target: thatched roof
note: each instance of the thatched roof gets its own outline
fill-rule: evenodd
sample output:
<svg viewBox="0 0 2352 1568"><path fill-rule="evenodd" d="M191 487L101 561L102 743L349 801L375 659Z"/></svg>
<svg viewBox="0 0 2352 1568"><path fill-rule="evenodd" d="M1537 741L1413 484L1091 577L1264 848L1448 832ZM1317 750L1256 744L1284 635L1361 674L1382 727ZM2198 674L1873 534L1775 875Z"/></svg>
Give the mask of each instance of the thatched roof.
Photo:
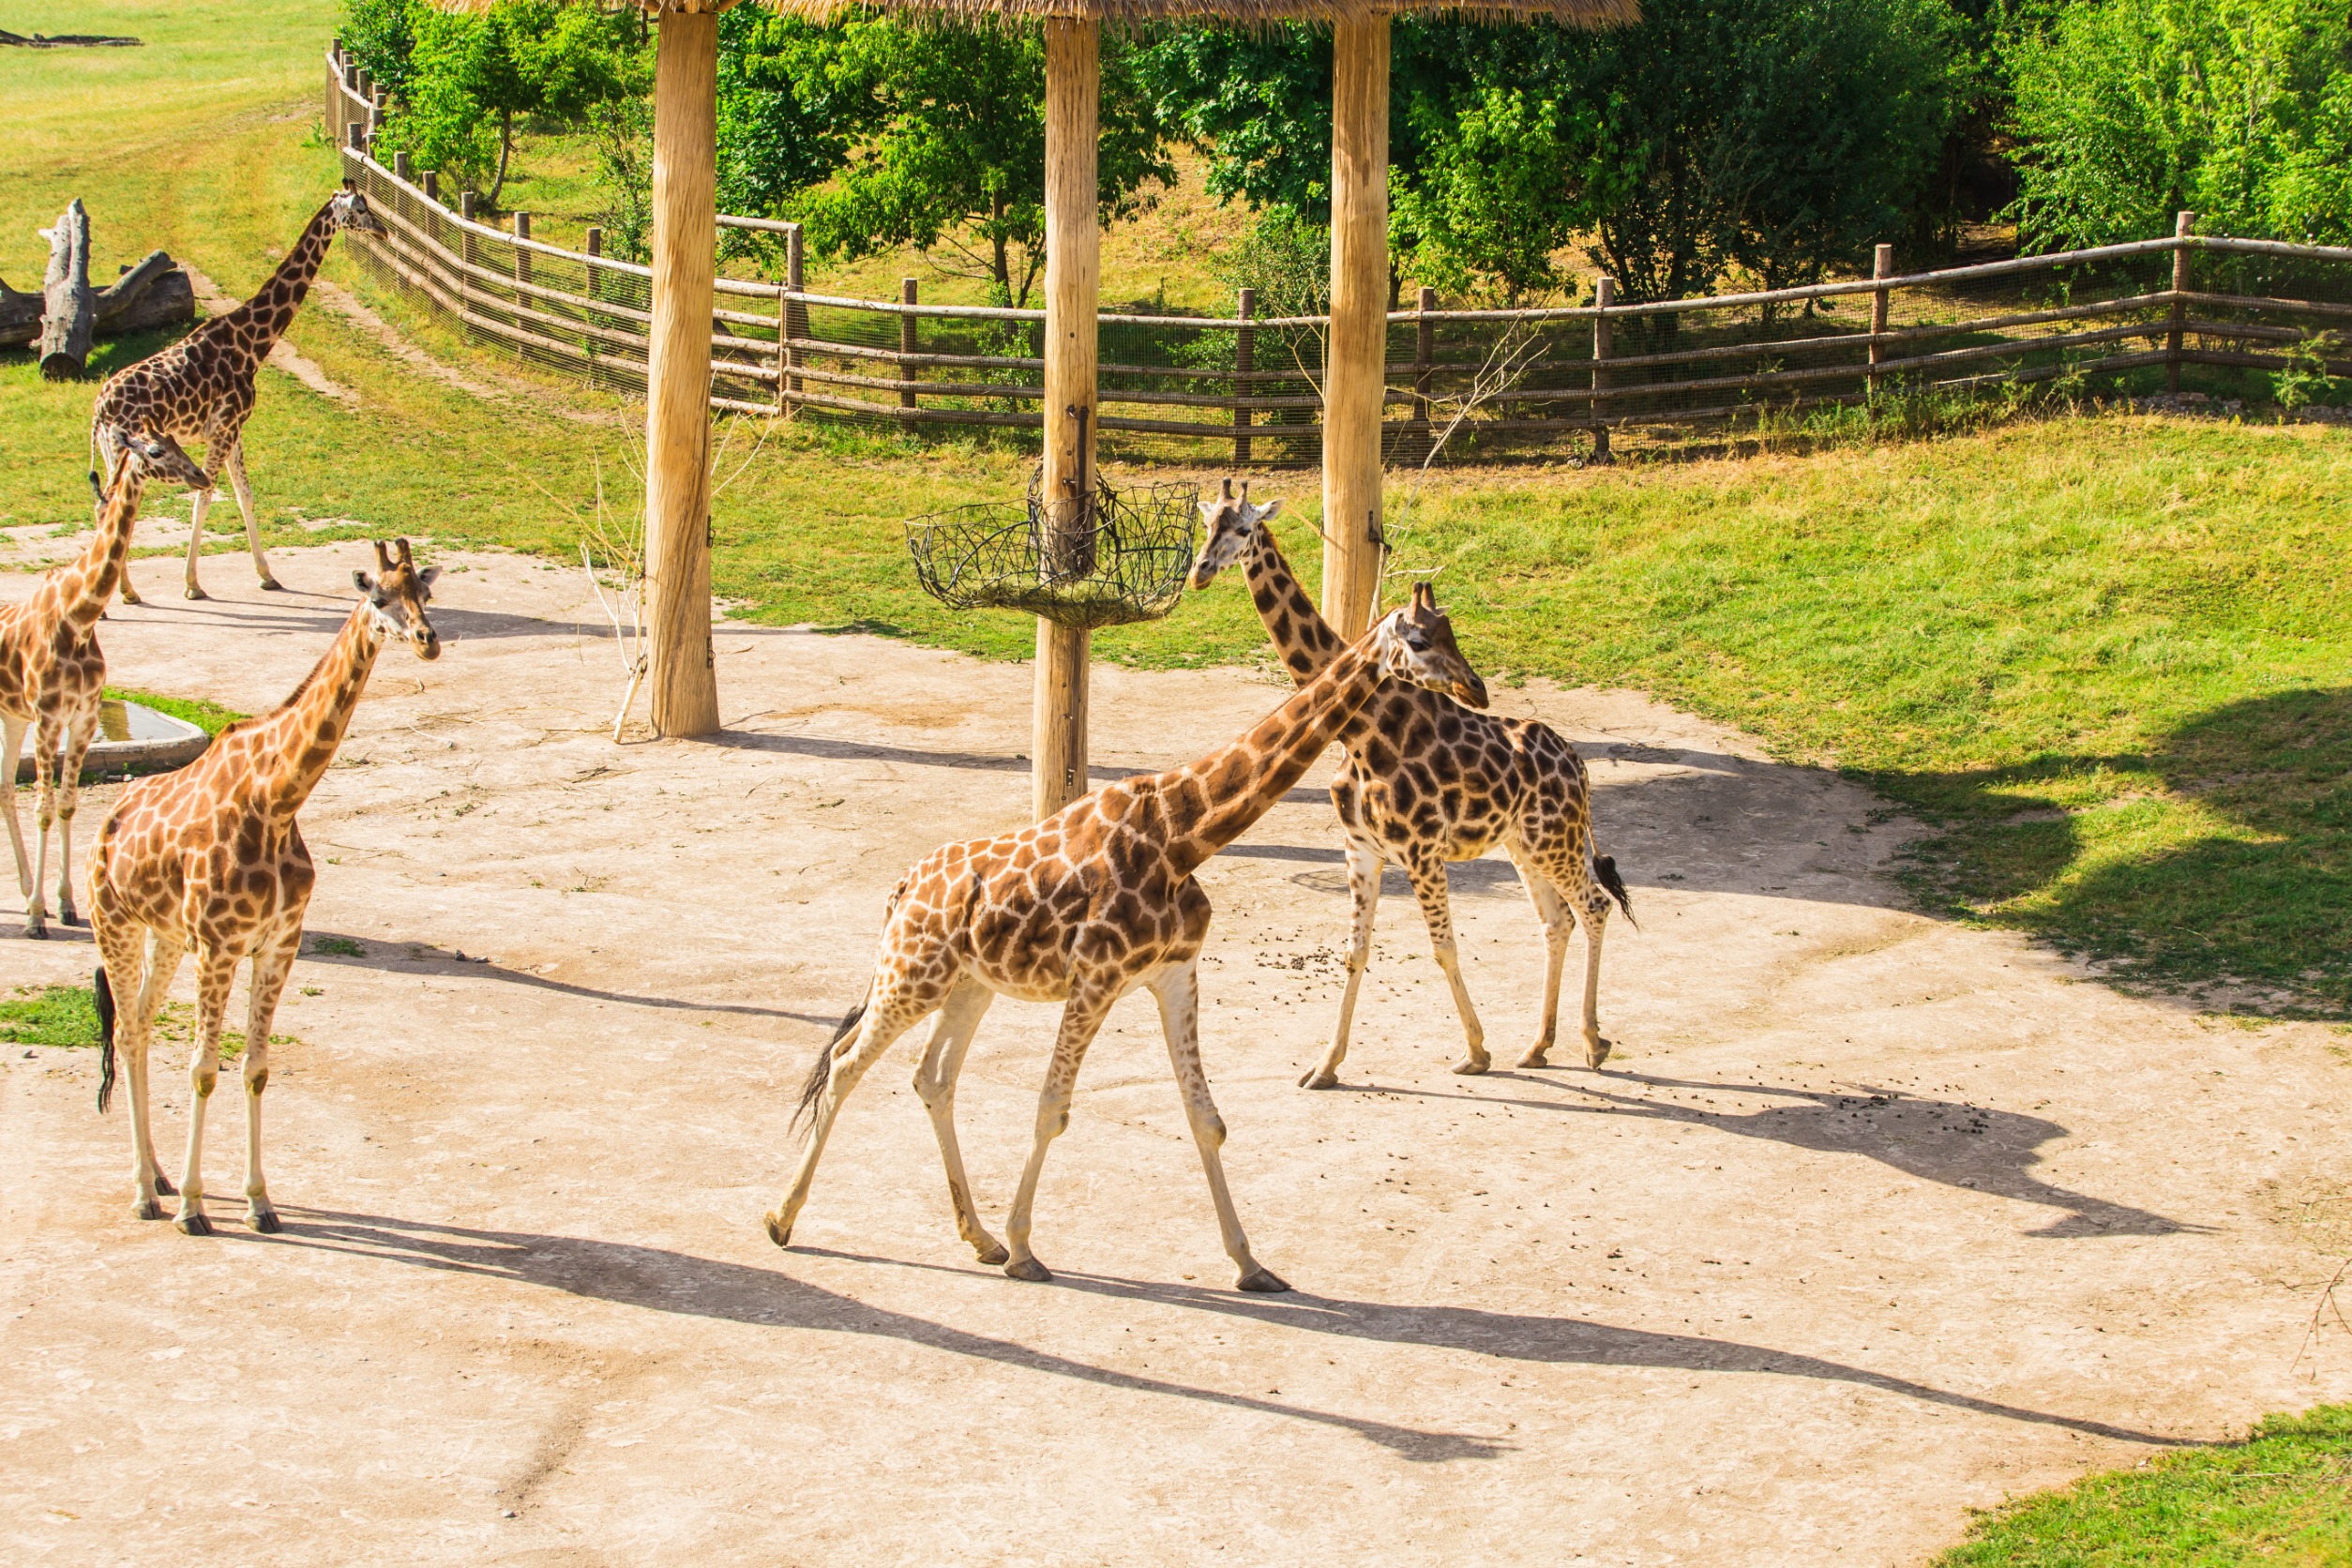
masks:
<svg viewBox="0 0 2352 1568"><path fill-rule="evenodd" d="M1126 24L1146 24L1202 20L1247 25L1296 21L1324 23L1383 14L1437 14L1500 22L1549 19L1564 24L1593 27L1638 21L1638 0L752 0L782 14L822 23L866 11L953 20L1090 18ZM636 0L646 11L724 11L739 0ZM433 0L445 9L485 9L490 0Z"/></svg>

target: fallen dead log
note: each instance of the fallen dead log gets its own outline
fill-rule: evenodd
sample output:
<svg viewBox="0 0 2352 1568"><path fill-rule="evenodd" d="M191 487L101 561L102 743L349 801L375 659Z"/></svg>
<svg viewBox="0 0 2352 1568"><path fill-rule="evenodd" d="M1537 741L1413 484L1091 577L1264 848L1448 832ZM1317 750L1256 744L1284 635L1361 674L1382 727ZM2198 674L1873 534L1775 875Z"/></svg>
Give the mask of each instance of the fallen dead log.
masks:
<svg viewBox="0 0 2352 1568"><path fill-rule="evenodd" d="M133 267L126 267L116 282L96 294L94 304L94 336L101 339L194 320L195 301L189 276L165 252L158 249ZM38 338L46 301L42 293L19 293L0 279L0 349L25 347Z"/></svg>
<svg viewBox="0 0 2352 1568"><path fill-rule="evenodd" d="M133 37L75 34L48 36L38 34L26 36L0 28L0 46L14 46L34 48L85 47L140 47L141 40Z"/></svg>
<svg viewBox="0 0 2352 1568"><path fill-rule="evenodd" d="M60 380L78 378L83 372L95 333L95 297L88 279L89 218L80 199L75 198L53 227L40 232L52 244L45 283L45 310L38 352L43 378Z"/></svg>

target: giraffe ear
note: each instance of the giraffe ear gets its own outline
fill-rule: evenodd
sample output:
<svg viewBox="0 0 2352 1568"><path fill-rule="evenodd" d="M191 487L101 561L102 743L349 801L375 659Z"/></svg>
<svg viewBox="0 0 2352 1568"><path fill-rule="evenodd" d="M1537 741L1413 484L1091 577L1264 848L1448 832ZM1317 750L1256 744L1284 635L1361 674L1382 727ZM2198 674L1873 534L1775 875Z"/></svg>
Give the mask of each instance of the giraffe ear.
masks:
<svg viewBox="0 0 2352 1568"><path fill-rule="evenodd" d="M426 597L430 597L430 589L440 574L440 569L437 565L425 567L415 575L420 589Z"/></svg>
<svg viewBox="0 0 2352 1568"><path fill-rule="evenodd" d="M369 573L363 569L354 569L353 578L355 587L367 594L372 595L376 586L376 580Z"/></svg>

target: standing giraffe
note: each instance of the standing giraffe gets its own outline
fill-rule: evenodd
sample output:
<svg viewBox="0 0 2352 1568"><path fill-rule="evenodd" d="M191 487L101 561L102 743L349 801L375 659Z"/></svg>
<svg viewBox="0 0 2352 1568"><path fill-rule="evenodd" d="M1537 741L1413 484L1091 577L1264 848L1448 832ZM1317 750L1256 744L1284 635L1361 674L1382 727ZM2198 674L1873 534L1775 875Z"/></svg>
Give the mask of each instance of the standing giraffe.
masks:
<svg viewBox="0 0 2352 1568"><path fill-rule="evenodd" d="M279 590L260 541L258 516L245 470L240 433L256 402L258 370L292 322L337 232L348 228L377 235L387 232L349 180L309 222L289 253L257 294L224 316L210 318L169 348L116 373L101 386L94 409L93 438L99 464L91 483L98 488L119 456L113 432L135 429L207 444L207 466L215 476L225 471L234 486L262 588ZM186 572L186 597L204 599L197 571L207 511L218 491L209 481L196 490ZM126 581L125 602L141 602Z"/></svg>
<svg viewBox="0 0 2352 1568"><path fill-rule="evenodd" d="M52 825L57 825L61 850L56 898L62 922L77 924L71 879L71 834L83 765L98 730L107 666L94 632L111 596L127 583L128 549L144 485L151 476L201 488L210 482L170 437L117 431L113 442L123 456L99 512L98 531L77 562L50 571L30 599L0 611L0 788L6 791L8 827L21 889L29 897L25 935L38 940L49 936L42 883L46 881ZM23 736L34 725L39 842L38 864L28 862L15 807L16 783Z"/></svg>
<svg viewBox="0 0 2352 1568"><path fill-rule="evenodd" d="M407 539L400 539L395 562L377 542L378 573L354 572L362 596L330 648L283 705L267 715L230 725L200 759L176 772L142 779L125 790L101 828L91 871L94 936L101 957L94 984L102 1037L98 1110L106 1110L113 1080L117 988L130 1003L120 1022L129 1081L138 1218L160 1218L158 1196L173 1193L156 1160L149 1130L146 1062L152 1024L185 951L193 946L198 969L198 1033L190 1065L193 1096L176 1228L190 1236L209 1234L200 1162L204 1111L219 1074L219 1043L235 968L249 957L252 967L243 1075L246 1097L248 1227L264 1233L280 1229L260 1171L260 1107L268 1076L269 1026L301 940L304 914L316 878L295 816L337 753L379 653L388 639L404 638L420 658L437 658L440 643L424 612L436 568L415 569Z"/></svg>
<svg viewBox="0 0 2352 1568"><path fill-rule="evenodd" d="M958 1232L981 1259L1020 1280L1051 1278L1030 1248L1032 1207L1048 1144L1066 1127L1074 1086L1085 1052L1117 999L1138 987L1151 988L1158 1003L1172 1066L1241 1290L1281 1291L1289 1287L1252 1258L1225 1181L1218 1151L1226 1136L1201 1064L1198 1028L1198 962L1212 910L1193 872L1276 804L1387 676L1450 689L1473 704L1485 702L1484 685L1457 651L1450 626L1425 589L1331 661L1320 676L1233 742L1184 768L1107 785L1044 822L1004 836L945 845L916 864L890 895L878 961L866 996L812 1066L800 1103L815 1118L791 1190L764 1223L776 1245L787 1245L838 1108L865 1073L904 1032L932 1012L941 1014L914 1078L941 1148ZM996 994L1065 1003L1035 1123L1034 1139L1001 1245L980 1224L953 1127L955 1086L973 1034Z"/></svg>
<svg viewBox="0 0 2352 1568"><path fill-rule="evenodd" d="M1575 914L1582 918L1587 944L1582 1024L1588 1066L1599 1068L1611 1050L1597 1023L1597 995L1602 938L1612 897L1631 919L1629 896L1611 858L1594 852L1587 773L1574 747L1543 723L1469 711L1440 692L1392 681L1338 732L1347 754L1329 788L1346 836L1353 922L1347 979L1330 1046L1322 1061L1300 1080L1306 1088L1333 1088L1345 1055L1387 860L1400 862L1421 904L1438 962L1451 987L1467 1039L1467 1057L1453 1070L1470 1075L1488 1070L1483 1033L1460 972L1451 916L1446 864L1475 859L1500 843L1520 875L1546 937L1547 967L1540 1034L1517 1065L1543 1067L1555 1038L1563 958ZM1243 558L1254 603L1294 681L1303 685L1341 653L1342 643L1302 589L1267 525L1282 503L1253 505L1227 481L1220 498L1200 504L1209 535L1191 573L1192 587L1204 589L1224 567Z"/></svg>

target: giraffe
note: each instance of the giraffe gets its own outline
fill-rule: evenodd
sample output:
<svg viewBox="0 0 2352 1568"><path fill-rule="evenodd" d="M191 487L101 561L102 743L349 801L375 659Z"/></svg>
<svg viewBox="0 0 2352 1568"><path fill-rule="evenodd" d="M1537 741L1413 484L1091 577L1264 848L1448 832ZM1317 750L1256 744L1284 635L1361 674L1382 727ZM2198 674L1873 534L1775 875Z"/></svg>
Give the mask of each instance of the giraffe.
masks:
<svg viewBox="0 0 2352 1568"><path fill-rule="evenodd" d="M1598 1028L1597 997L1603 932L1612 897L1631 920L1629 895L1611 857L1595 852L1586 769L1574 747L1543 723L1470 711L1441 693L1390 681L1337 733L1347 754L1329 788L1345 834L1353 922L1345 986L1330 1046L1300 1084L1312 1090L1334 1087L1344 1061L1386 862L1399 862L1416 896L1467 1037L1467 1053L1454 1072L1483 1074L1491 1061L1461 972L1452 926L1446 864L1475 859L1500 843L1518 871L1545 935L1547 964L1540 1033L1517 1065L1542 1067L1555 1040L1563 960L1572 926L1580 917L1587 937L1582 1026L1587 1065L1598 1070L1612 1048ZM1206 588L1223 568L1242 559L1254 603L1292 680L1304 685L1344 646L1298 582L1267 525L1281 508L1279 500L1254 506L1227 481L1220 497L1199 504L1209 534L1190 576L1193 588Z"/></svg>
<svg viewBox="0 0 2352 1568"><path fill-rule="evenodd" d="M262 589L279 590L260 542L258 516L245 470L241 432L256 403L258 369L294 319L336 233L346 228L375 235L387 232L348 179L306 225L291 250L258 294L228 314L207 320L170 347L116 373L102 385L95 404L92 439L100 466L90 476L95 490L117 460L113 431L136 429L207 444L207 467L216 477L224 471L234 486ZM218 489L210 482L196 489L185 578L188 599L205 598L197 572L206 514ZM126 580L125 602L141 602Z"/></svg>
<svg viewBox="0 0 2352 1568"><path fill-rule="evenodd" d="M424 660L439 657L440 642L424 611L437 569L415 567L408 540L399 539L396 560L377 542L378 573L353 573L362 596L330 647L287 701L272 713L227 727L200 759L176 772L141 779L125 790L101 828L91 868L92 924L100 959L94 984L102 1038L98 1110L106 1111L114 1077L118 993L129 1003L121 1016L121 1045L129 1080L138 1219L160 1218L158 1196L173 1194L156 1160L149 1130L146 1065L152 1025L184 953L193 946L198 969L198 1032L189 1069L193 1093L176 1228L187 1235L210 1235L201 1168L204 1111L219 1071L219 1043L235 968L249 957L252 966L243 1074L246 1100L246 1225L263 1234L280 1229L261 1172L260 1100L267 1082L270 1023L301 940L303 919L316 877L295 817L337 753L379 653L389 639L404 639Z"/></svg>
<svg viewBox="0 0 2352 1568"><path fill-rule="evenodd" d="M201 487L210 482L170 437L118 431L114 444L124 455L100 511L97 532L77 561L49 572L31 598L0 611L0 789L5 789L8 833L22 891L28 897L25 936L41 940L49 936L44 892L53 823L61 846L56 898L62 922L77 924L71 880L72 830L83 761L97 734L107 666L94 631L111 596L127 582L128 550L143 488L150 476ZM39 843L38 863L28 861L16 810L16 781L23 738L27 726L34 726Z"/></svg>
<svg viewBox="0 0 2352 1568"><path fill-rule="evenodd" d="M764 1223L777 1246L787 1245L838 1108L861 1078L900 1035L934 1011L940 1015L914 1078L940 1146L958 1232L982 1260L1022 1281L1051 1278L1031 1249L1032 1209L1048 1146L1067 1125L1074 1085L1086 1050L1118 998L1142 987L1157 1001L1168 1049L1239 1289L1275 1292L1289 1287L1253 1259L1227 1185L1218 1151L1226 1137L1202 1066L1198 1029L1199 957L1211 918L1210 901L1192 873L1278 802L1387 676L1450 689L1470 704L1485 702L1484 685L1460 655L1448 622L1425 586L1410 605L1381 621L1278 709L1232 742L1184 768L1107 785L1043 822L996 837L947 844L916 863L889 897L876 970L864 998L810 1068L799 1109L814 1116L792 1187ZM982 1017L997 995L1065 1003L1038 1108L1032 1148L1001 1244L984 1229L972 1199L953 1123L956 1082Z"/></svg>

